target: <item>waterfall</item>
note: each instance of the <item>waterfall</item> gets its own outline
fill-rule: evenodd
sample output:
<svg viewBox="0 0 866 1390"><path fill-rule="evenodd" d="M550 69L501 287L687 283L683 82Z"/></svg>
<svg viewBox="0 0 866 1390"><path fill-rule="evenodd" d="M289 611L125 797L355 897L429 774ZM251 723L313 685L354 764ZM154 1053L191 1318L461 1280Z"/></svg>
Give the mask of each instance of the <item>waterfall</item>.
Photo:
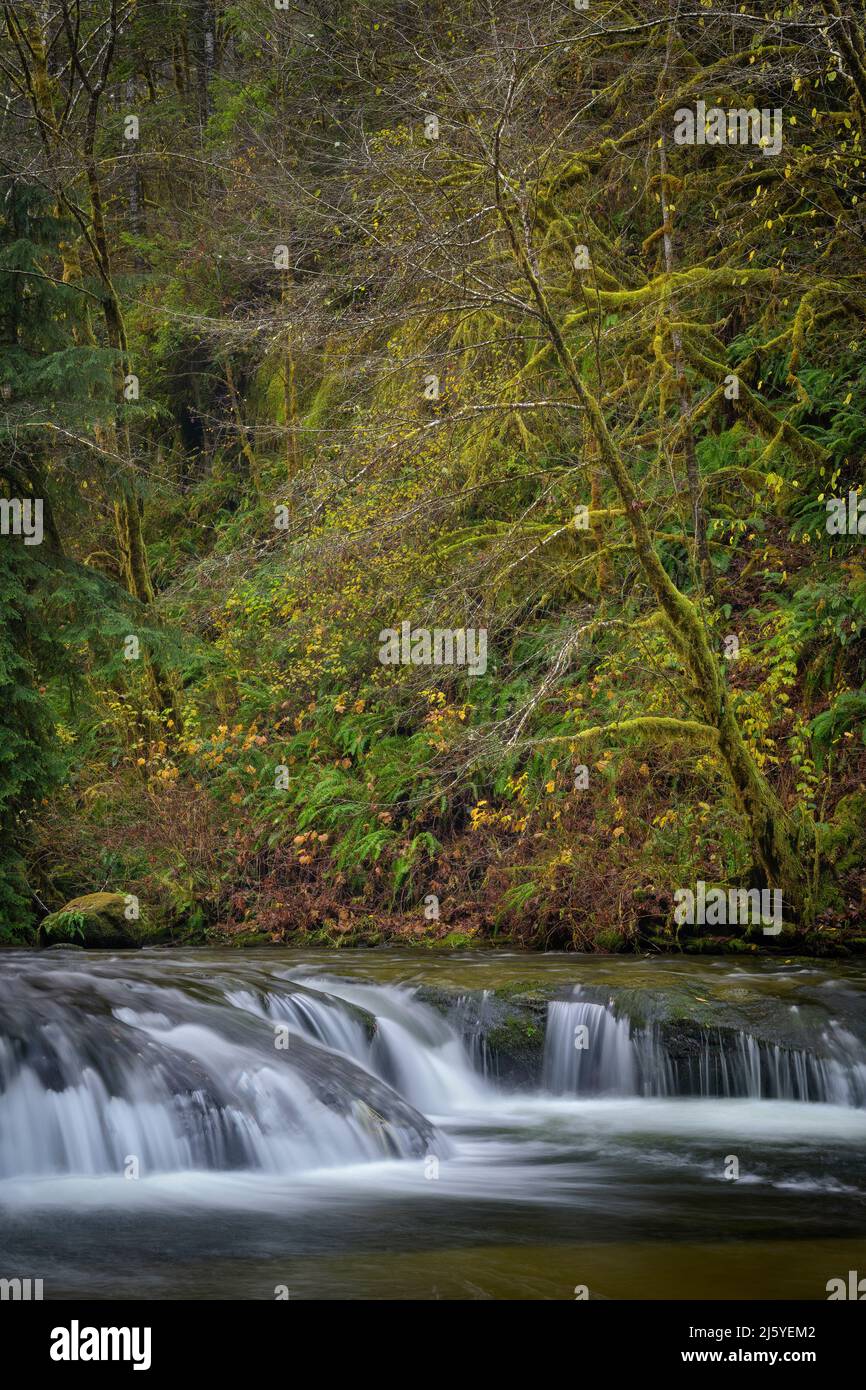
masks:
<svg viewBox="0 0 866 1390"><path fill-rule="evenodd" d="M636 1094L637 1076L636 1060L628 1020L616 1018L611 1010L600 1004L581 1000L577 1002L553 1002L549 1007L543 1073L543 1086L555 1093L595 1094L602 1093Z"/></svg>
<svg viewBox="0 0 866 1390"><path fill-rule="evenodd" d="M226 1001L234 1007L256 1013L277 1023L282 1021L292 1029L334 1051L342 1052L357 1059L366 1058L369 1053L369 1044L376 1025L375 1018L366 1019L343 1008L332 996L292 983L290 993L269 990L259 993L248 990L229 990L226 994Z"/></svg>
<svg viewBox="0 0 866 1390"><path fill-rule="evenodd" d="M866 1108L866 1052L857 1038L837 1021L826 1019L811 1051L783 1046L728 1029L686 1029L679 1037L658 1024L635 1024L612 997L590 998L578 991L548 1004L543 1061L500 1084L494 1035L503 1007L488 990L452 994L446 1017L408 984L380 983L235 959L214 963L164 954L137 958L62 952L5 955L0 976L0 1178L245 1171L285 1175L450 1153L442 1127L460 1128L470 1117L494 1111L515 1089L564 1097L702 1097L766 1099Z"/></svg>
<svg viewBox="0 0 866 1390"><path fill-rule="evenodd" d="M690 1060L685 1070L685 1080L680 1093L706 1096L768 1098L808 1102L822 1102L866 1109L866 1059L862 1045L850 1034L832 1022L821 1034L819 1044L826 1055L786 1048L744 1034L725 1040L716 1032L716 1046L706 1046L698 1057Z"/></svg>
<svg viewBox="0 0 866 1390"><path fill-rule="evenodd" d="M66 949L0 952L0 1300L16 1280L40 1279L48 1299L356 1298L572 1297L577 1280L604 1298L687 1291L715 1298L750 1283L757 1246L786 1230L798 1248L774 1263L806 1298L823 1297L829 1276L850 1268L850 1212L866 1199L862 1168L866 1117L866 969L805 972L764 989L761 973L747 987L728 963L665 971L637 990L634 963L602 967L555 957L532 978L523 957L482 951L466 956L398 948L376 951L154 950L123 954ZM687 1253L672 1285L659 1284L658 1231ZM700 1000L709 1028L676 1006L694 990L711 997L721 975L720 997ZM772 1299L780 1289L762 1275L755 1294ZM715 1246L724 1252L716 1275L702 1252ZM756 1035L733 1026L748 1015L756 1019ZM732 1282L731 1249L742 1251Z"/></svg>
<svg viewBox="0 0 866 1390"><path fill-rule="evenodd" d="M413 988L362 984L351 980L318 976L315 990L294 981L286 981L287 993L269 992L258 997L246 990L228 994L231 1002L275 1020L283 1020L332 1049L349 1054L424 1113L447 1113L478 1100L484 1086L477 1074L472 1048L466 1049L458 1028L416 998Z"/></svg>
<svg viewBox="0 0 866 1390"><path fill-rule="evenodd" d="M351 980L325 979L318 982L332 996L374 1014L376 1023L375 1032L367 1052L367 1065L424 1113L442 1114L458 1110L479 1100L484 1088L458 1030L431 1007L419 1001L412 988L383 985L365 985Z"/></svg>
<svg viewBox="0 0 866 1390"><path fill-rule="evenodd" d="M614 1000L603 1003L587 1000L578 993L573 998L549 1003L542 1080L545 1090L559 1095L684 1096L788 1100L866 1108L866 1049L852 1034L832 1021L823 1029L816 1052L783 1046L730 1030L700 1029L693 1053L682 1057L666 1047L662 1028L656 1024L638 1026L617 1011Z"/></svg>
<svg viewBox="0 0 866 1390"><path fill-rule="evenodd" d="M149 967L130 980L123 962L35 958L15 963L0 976L0 1177L116 1173L134 1177L157 1172L248 1169L282 1173L447 1152L447 1143L406 1095L444 1104L452 1090L451 1071L466 1083L472 1072L456 1038L440 1019L420 1021L437 1033L438 1047L428 1047L393 1016L413 1013L409 995L398 1004L386 990L386 1015L381 1020L288 980L279 987L238 988L231 977L188 980ZM384 1076L389 1071L406 1083L402 1095Z"/></svg>

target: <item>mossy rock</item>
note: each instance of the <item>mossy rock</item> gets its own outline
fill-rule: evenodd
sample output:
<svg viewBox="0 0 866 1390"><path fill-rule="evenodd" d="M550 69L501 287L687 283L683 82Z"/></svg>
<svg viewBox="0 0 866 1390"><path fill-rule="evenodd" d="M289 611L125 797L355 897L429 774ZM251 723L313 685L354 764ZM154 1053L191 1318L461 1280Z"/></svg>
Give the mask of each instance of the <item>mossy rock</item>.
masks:
<svg viewBox="0 0 866 1390"><path fill-rule="evenodd" d="M728 944L729 938L721 936L707 936L684 939L682 943L683 950L690 954L699 954L718 955L726 953Z"/></svg>
<svg viewBox="0 0 866 1390"><path fill-rule="evenodd" d="M625 934L617 930L603 930L596 933L594 943L598 950L613 954L614 953L627 952L633 949L633 944Z"/></svg>
<svg viewBox="0 0 866 1390"><path fill-rule="evenodd" d="M415 997L446 1015L467 1040L473 1038L482 1041L490 1060L492 1074L509 1086L537 1085L541 1074L548 1002L562 993L561 986L524 980L511 982L488 992L445 986L421 985Z"/></svg>
<svg viewBox="0 0 866 1390"><path fill-rule="evenodd" d="M478 944L471 935L456 930L448 933L444 937L435 939L430 943L435 949L458 950L466 949Z"/></svg>
<svg viewBox="0 0 866 1390"><path fill-rule="evenodd" d="M495 1062L497 1074L500 1080L514 1084L536 1084L541 1073L545 1039L545 1018L509 1011L502 1016L485 1032L485 1042Z"/></svg>
<svg viewBox="0 0 866 1390"><path fill-rule="evenodd" d="M56 944L63 941L88 947L112 949L140 947L150 934L148 923L144 915L131 919L127 917L128 897L119 893L101 892L86 895L73 899L61 909L45 918L41 924L40 935L43 944Z"/></svg>
<svg viewBox="0 0 866 1390"><path fill-rule="evenodd" d="M851 938L846 938L839 929L831 928L819 928L802 933L802 939L803 947L808 954L817 957L843 957L850 954Z"/></svg>
<svg viewBox="0 0 866 1390"><path fill-rule="evenodd" d="M266 931L251 930L234 933L224 943L234 948L247 949L275 946L280 943L274 942L272 934ZM216 931L208 936L208 944L223 944L222 939Z"/></svg>

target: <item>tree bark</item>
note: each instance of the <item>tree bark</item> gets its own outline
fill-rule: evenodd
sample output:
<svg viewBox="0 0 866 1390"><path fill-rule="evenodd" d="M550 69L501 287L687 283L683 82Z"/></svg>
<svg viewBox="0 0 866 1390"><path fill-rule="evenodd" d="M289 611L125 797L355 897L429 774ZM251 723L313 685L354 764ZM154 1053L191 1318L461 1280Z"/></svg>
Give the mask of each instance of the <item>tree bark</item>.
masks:
<svg viewBox="0 0 866 1390"><path fill-rule="evenodd" d="M815 828L809 820L796 827L749 751L728 698L728 692L718 659L710 646L700 610L673 584L655 550L640 499L625 462L608 429L600 404L583 380L548 301L528 250L524 245L503 200L501 183L497 176L497 207L515 258L527 284L556 357L584 411L599 448L600 456L624 505L639 566L660 607L666 630L686 673L703 720L715 734L722 762L748 827L753 854L770 887L782 889L783 898L800 918L809 922L813 909L808 868L814 851Z"/></svg>

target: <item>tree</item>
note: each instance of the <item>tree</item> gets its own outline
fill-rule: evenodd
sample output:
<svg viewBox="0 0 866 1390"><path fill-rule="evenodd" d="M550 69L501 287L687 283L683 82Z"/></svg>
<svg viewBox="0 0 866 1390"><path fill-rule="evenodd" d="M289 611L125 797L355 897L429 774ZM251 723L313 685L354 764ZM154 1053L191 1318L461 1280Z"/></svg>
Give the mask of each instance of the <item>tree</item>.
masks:
<svg viewBox="0 0 866 1390"><path fill-rule="evenodd" d="M284 169L308 243L330 223L341 239L338 264L323 248L306 304L309 341L350 333L370 345L370 376L385 371L382 338L412 315L416 363L424 353L452 383L436 419L407 425L407 410L395 413L394 434L378 457L440 429L481 449L491 441L491 416L515 426L531 450L534 421L580 419L611 485L628 533L627 548L652 597L678 671L678 714L620 719L579 736L676 738L715 757L744 819L759 872L806 921L813 912L816 828L802 807L783 804L743 734L711 603L673 578L659 551L668 538L649 517L654 489L634 463L636 430L622 419L621 399L643 413L653 392L659 397L658 475L671 404L680 409L670 428L684 446L698 562L708 578L709 550L696 470L693 429L719 403L729 368L711 316L713 298L742 284L753 299L776 292L779 269L752 263L756 219L746 219L726 244L711 247L702 263L678 271L672 253L670 188L693 188L697 199L706 176L671 170L664 140L676 108L703 92L724 92L733 106L771 105L793 38L807 43L803 60L817 69L827 61L827 32L813 6L783 21L734 20L732 51L708 63L703 50L714 51L701 14L673 17L664 3L633 19L608 6L584 16L528 17L521 7L475 21L455 55L453 33L417 33L401 15L406 61L397 64L389 86L399 138L369 133L360 114L346 137L347 154L326 161L309 182ZM608 168L619 181L640 145L660 147L663 262L641 273L624 238L603 229L590 198ZM751 386L752 358L739 369L740 417L768 443L757 465L741 472L760 478L780 449L812 471L827 460L822 448ZM825 312L843 316L858 291L840 266L834 275L791 270L783 278L800 305L783 333L792 343L792 382L805 318L819 296ZM600 137L570 101L556 124L539 129L534 122L547 90L558 90L567 64L599 74L586 105L610 114ZM662 83L653 111L630 123L622 101L629 69L651 60L656 36L665 46ZM476 366L483 354L512 364L505 388L485 396ZM790 178L823 181L810 146L792 152ZM335 322L331 309L348 277L363 288L365 311L356 296ZM837 27L856 93L857 41L841 18ZM755 159L732 181L760 187ZM712 390L693 413L690 397L702 377ZM654 358L648 386L634 367L649 352ZM513 343L530 343L532 356L519 367ZM625 72L609 75L617 48L626 59ZM474 374L465 368L467 345L476 355ZM756 58L762 96L754 98ZM669 375L676 381L672 403L666 388Z"/></svg>
<svg viewBox="0 0 866 1390"><path fill-rule="evenodd" d="M99 306L106 345L110 353L110 372L114 410L101 421L97 435L98 445L118 484L114 512L120 568L129 592L142 605L151 606L154 596L143 530L143 500L136 480L127 405L131 384L138 380L131 363L123 308L115 280L104 187L97 142L101 107L106 97L123 25L131 20L135 5L109 0L107 15L103 6L83 4L76 0L62 0L46 5L3 5L10 51L6 72L16 91L20 129L28 108L38 134L41 157L36 165L43 185L56 200L58 208L76 227L100 289L91 299ZM170 679L154 663L149 663L158 707L173 714L177 724L176 700ZM76 271L80 263L78 247L73 258Z"/></svg>

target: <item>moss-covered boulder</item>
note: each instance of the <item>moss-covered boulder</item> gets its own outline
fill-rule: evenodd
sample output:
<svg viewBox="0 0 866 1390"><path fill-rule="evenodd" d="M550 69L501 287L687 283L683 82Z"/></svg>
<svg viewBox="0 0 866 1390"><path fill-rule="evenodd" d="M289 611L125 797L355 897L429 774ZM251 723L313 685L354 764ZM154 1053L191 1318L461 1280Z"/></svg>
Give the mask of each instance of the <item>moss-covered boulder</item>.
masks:
<svg viewBox="0 0 866 1390"><path fill-rule="evenodd" d="M518 981L493 990L471 991L439 986L421 986L416 992L416 997L445 1015L464 1039L471 1052L480 1051L480 1062L483 1070L508 1085L519 1086L538 1084L542 1069L548 1000L563 994L562 986Z"/></svg>
<svg viewBox="0 0 866 1390"><path fill-rule="evenodd" d="M131 948L140 946L148 934L148 923L141 909L138 916L127 916L133 904L129 897L120 893L100 892L78 897L44 919L40 928L40 938L43 944L50 945L66 942L79 944L92 948Z"/></svg>

